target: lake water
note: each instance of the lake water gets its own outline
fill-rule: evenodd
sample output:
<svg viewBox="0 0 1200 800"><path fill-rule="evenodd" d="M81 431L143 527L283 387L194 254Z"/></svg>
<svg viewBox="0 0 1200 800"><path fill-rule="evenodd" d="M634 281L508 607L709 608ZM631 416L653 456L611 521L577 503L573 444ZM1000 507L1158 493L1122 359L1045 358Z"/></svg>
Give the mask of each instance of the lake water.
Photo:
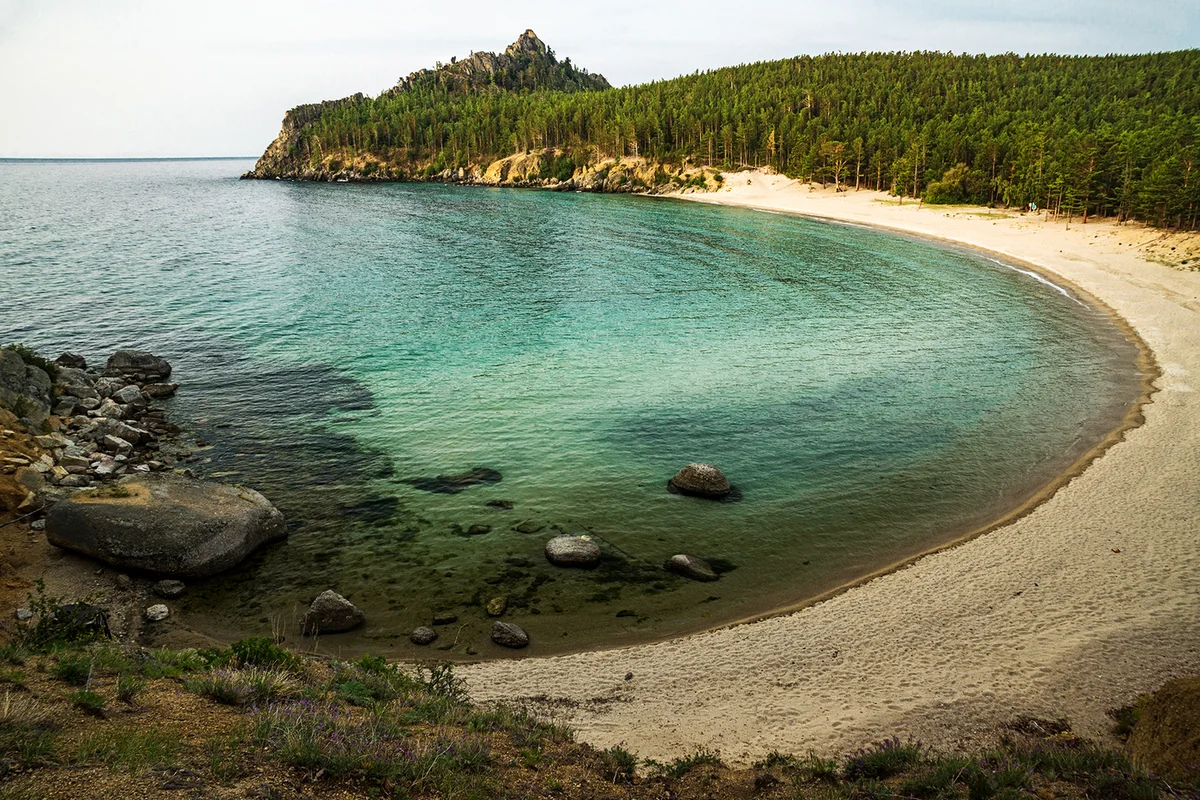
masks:
<svg viewBox="0 0 1200 800"><path fill-rule="evenodd" d="M193 586L181 605L199 627L229 640L282 627L290 636L312 596L333 587L368 612L364 629L322 641L327 650L452 658L509 656L489 642L485 602L503 595L509 619L530 631L533 655L637 642L694 631L796 603L979 527L1024 503L1115 427L1141 394L1135 348L1105 314L1073 295L979 254L859 227L661 199L422 185L336 185L238 181L251 161L0 163L0 339L27 343L52 356L67 348L98 364L120 346L147 349L170 359L181 387L171 418L205 441L196 472L260 489L287 514L292 535L226 575ZM741 492L741 502L718 503L669 494L665 481L693 460L717 464ZM595 571L563 570L544 561L543 543L558 531L592 533L605 559ZM409 481L478 467L498 470L503 480L449 495L422 491ZM724 572L716 583L695 583L662 571L663 560L680 551L704 557ZM438 611L458 614L432 649L417 649L406 636Z"/></svg>

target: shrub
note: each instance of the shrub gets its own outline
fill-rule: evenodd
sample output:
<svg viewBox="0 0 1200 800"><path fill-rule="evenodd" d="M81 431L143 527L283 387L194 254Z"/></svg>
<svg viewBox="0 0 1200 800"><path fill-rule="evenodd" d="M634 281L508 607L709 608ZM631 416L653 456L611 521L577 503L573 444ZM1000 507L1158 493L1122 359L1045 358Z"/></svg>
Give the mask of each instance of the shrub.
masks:
<svg viewBox="0 0 1200 800"><path fill-rule="evenodd" d="M94 716L103 716L106 702L104 698L95 692L88 690L81 690L71 694L68 698L72 706Z"/></svg>
<svg viewBox="0 0 1200 800"><path fill-rule="evenodd" d="M35 591L27 596L27 605L34 613L37 623L18 623L16 633L17 642L21 647L43 652L62 647L104 638L107 634L107 616L103 610L83 602L66 604L62 599L46 594L44 582L38 578L35 582Z"/></svg>
<svg viewBox="0 0 1200 800"><path fill-rule="evenodd" d="M272 667L294 671L300 667L300 660L292 653L278 646L269 637L254 637L241 640L231 645L230 649L237 660L242 666Z"/></svg>
<svg viewBox="0 0 1200 800"><path fill-rule="evenodd" d="M170 678L178 678L188 673L200 672L208 670L213 661L205 655L208 651L197 651L193 649L173 650L163 647L152 652L149 659L142 666L142 674L149 679ZM227 661L232 660L232 654L227 651L215 651L229 653Z"/></svg>
<svg viewBox="0 0 1200 800"><path fill-rule="evenodd" d="M853 781L864 779L883 780L897 775L924 761L925 755L923 747L918 743L901 743L898 738L893 737L874 744L857 752L846 761L843 771L846 779Z"/></svg>
<svg viewBox="0 0 1200 800"><path fill-rule="evenodd" d="M601 769L605 779L613 783L628 782L632 779L636 771L637 759L634 755L622 746L618 745L606 749L600 752Z"/></svg>
<svg viewBox="0 0 1200 800"><path fill-rule="evenodd" d="M702 747L690 754L674 760L667 764L651 761L646 761L651 767L654 775L676 780L682 778L698 766L708 765L713 766L720 766L722 762L717 752Z"/></svg>
<svg viewBox="0 0 1200 800"><path fill-rule="evenodd" d="M137 696L145 687L145 681L132 674L122 674L118 676L117 687L117 696L120 701L130 705L134 704Z"/></svg>
<svg viewBox="0 0 1200 800"><path fill-rule="evenodd" d="M85 652L67 652L58 655L51 670L51 674L58 679L75 686L84 686L89 682L92 671L92 664L90 656Z"/></svg>

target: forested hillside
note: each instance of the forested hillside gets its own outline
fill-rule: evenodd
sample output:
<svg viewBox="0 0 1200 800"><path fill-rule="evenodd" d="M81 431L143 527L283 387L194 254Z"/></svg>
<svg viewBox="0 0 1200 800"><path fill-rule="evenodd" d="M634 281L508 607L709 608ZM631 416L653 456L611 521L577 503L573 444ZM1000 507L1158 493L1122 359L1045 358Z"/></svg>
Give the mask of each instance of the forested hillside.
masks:
<svg viewBox="0 0 1200 800"><path fill-rule="evenodd" d="M479 180L493 161L518 153L544 153L543 181L571 185L572 177L607 159L637 156L664 167L656 172L666 181L683 166L729 169L758 166L840 187L881 189L936 202L971 202L1052 208L1078 214L1133 217L1161 225L1196 227L1200 198L1200 49L1150 55L1082 57L906 53L809 56L732 67L631 87L603 90L603 80L564 82L556 73L563 65L522 67L529 78L513 86L486 80L488 92L454 79L450 64L371 99L359 96L328 105L290 133L285 150L276 141L276 158L262 160L250 177ZM508 53L535 62L554 54L542 47L512 46Z"/></svg>

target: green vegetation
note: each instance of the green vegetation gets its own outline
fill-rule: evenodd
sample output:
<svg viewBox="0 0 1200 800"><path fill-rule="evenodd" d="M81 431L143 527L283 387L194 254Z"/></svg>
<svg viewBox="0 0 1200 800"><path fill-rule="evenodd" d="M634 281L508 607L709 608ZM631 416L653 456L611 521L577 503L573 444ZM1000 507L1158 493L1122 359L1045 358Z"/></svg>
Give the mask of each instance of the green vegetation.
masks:
<svg viewBox="0 0 1200 800"><path fill-rule="evenodd" d="M1031 203L1060 213L1135 218L1156 224L1195 228L1200 210L1200 49L1167 53L1076 57L918 53L832 54L737 66L619 89L561 92L537 80L521 81L519 91L468 91L436 72L375 98L351 97L307 115L288 156L299 169L326 166L334 170L369 155L376 172L393 178L482 165L514 153L549 149L541 177L564 179L569 167L625 156L642 156L656 162L721 168L768 167L786 175L847 187L867 187L939 202L972 202L1024 207Z"/></svg>
<svg viewBox="0 0 1200 800"><path fill-rule="evenodd" d="M307 795L403 798L580 797L628 800L632 798L763 798L767 800L1010 800L1057 797L1150 800L1200 796L1200 775L1157 777L1134 766L1126 756L1076 737L1063 722L1018 718L998 749L971 755L940 755L913 741L889 738L839 760L772 753L749 769L730 769L713 750L701 749L667 763L641 761L622 745L600 751L574 741L572 732L523 708L473 706L450 665L410 669L371 655L354 662L306 659L260 637L209 650L149 650L86 638L35 644L18 640L0 649L0 662L21 669L21 683L9 681L0 700L0 797L44 797L69 784L97 799L149 796L162 787L194 789L196 796L283 797L282 788L303 786ZM1137 737L1147 716L1155 716L1160 693L1138 702L1143 718L1113 712ZM1191 709L1198 686L1180 684L1172 707ZM64 607L49 603L45 613L58 614ZM179 693L180 684L197 695Z"/></svg>

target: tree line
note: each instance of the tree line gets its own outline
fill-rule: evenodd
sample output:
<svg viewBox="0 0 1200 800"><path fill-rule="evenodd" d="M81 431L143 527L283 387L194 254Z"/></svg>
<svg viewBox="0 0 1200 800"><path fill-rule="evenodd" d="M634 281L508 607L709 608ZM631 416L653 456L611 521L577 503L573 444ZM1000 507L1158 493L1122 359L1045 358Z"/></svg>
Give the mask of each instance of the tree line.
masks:
<svg viewBox="0 0 1200 800"><path fill-rule="evenodd" d="M1200 210L1200 49L1143 55L1076 56L959 55L930 52L835 54L734 66L636 86L571 92L524 88L518 91L460 92L436 80L419 81L404 90L342 104L327 111L302 131L292 157L315 165L334 154L371 154L385 164L434 173L447 168L470 168L515 153L541 148L558 148L579 164L622 155L721 168L769 167L789 176L847 188L877 189L936 202L962 202L1047 208L1056 212L1142 220L1161 226L1195 228Z"/></svg>

